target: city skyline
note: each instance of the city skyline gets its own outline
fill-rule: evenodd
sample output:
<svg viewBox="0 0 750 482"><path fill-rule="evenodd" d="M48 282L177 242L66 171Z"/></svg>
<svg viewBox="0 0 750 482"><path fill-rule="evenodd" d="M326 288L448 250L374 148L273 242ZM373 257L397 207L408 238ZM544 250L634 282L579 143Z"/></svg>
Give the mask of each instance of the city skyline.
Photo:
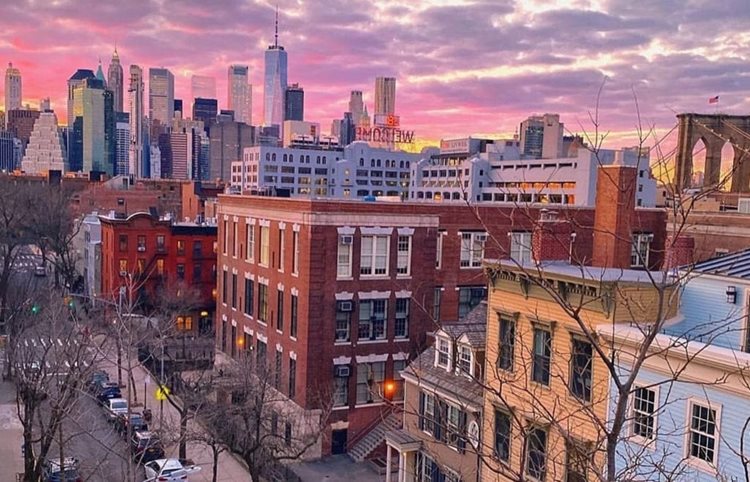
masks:
<svg viewBox="0 0 750 482"><path fill-rule="evenodd" d="M613 145L633 143L621 135L633 133L636 120L633 93L635 89L644 121L665 131L673 127L675 111L715 112L716 106L706 104L709 97L721 95L720 111L738 114L750 111L748 92L750 37L741 33L750 16L743 0L711 5L705 2L645 4L615 0L593 2L577 1L505 3L425 2L406 7L367 2L346 7L334 0L325 6L279 2L279 40L289 54L289 81L306 86L306 117L324 126L347 110L350 90L361 90L370 112L374 103L373 81L377 76L394 76L398 83L397 113L421 140L474 135L510 135L528 114L558 113L572 132L590 125L587 112L594 108L598 87L607 78L601 105L602 125ZM26 4L8 7L9 25L0 38L0 57L20 68L24 87L24 104L38 105L38 99L49 96L59 119L66 120L65 81L78 68L96 70L98 58L109 59L116 44L123 66L166 67L175 74L175 98L186 98L192 75L209 75L217 80L217 92L226 92L226 68L234 63L249 65L251 85L263 85L263 52L273 41L274 7L266 4L226 2L219 8L187 3L180 10L140 1L128 6L85 7L85 1L54 6ZM254 91L253 118L262 119L262 90ZM708 29L714 33L708 40L701 33ZM226 108L226 100L219 96L220 108Z"/></svg>

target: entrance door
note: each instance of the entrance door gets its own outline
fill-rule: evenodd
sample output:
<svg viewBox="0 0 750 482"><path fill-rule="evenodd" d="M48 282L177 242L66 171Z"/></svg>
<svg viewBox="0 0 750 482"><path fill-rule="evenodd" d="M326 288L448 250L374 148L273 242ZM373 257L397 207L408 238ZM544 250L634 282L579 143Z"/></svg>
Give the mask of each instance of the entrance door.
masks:
<svg viewBox="0 0 750 482"><path fill-rule="evenodd" d="M332 445L331 450L334 455L338 454L342 454L346 453L347 435L347 429L341 430L332 430Z"/></svg>

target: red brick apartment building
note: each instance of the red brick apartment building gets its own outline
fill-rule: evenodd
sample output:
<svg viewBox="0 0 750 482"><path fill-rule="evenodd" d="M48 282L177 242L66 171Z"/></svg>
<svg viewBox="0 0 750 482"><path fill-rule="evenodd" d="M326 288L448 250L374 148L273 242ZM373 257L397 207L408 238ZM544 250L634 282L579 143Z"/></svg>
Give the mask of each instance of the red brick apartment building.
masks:
<svg viewBox="0 0 750 482"><path fill-rule="evenodd" d="M102 285L102 295L115 302L119 300L121 287L125 285L130 276L144 287L138 292L139 300L147 306L164 296L183 296L190 297L183 317L178 317L178 330L211 333L215 306L216 255L216 226L174 222L167 219L160 219L148 213L141 212L130 215L100 216L101 227L102 259L101 273Z"/></svg>
<svg viewBox="0 0 750 482"><path fill-rule="evenodd" d="M252 347L278 375L276 385L304 414L316 410L325 395L334 399L327 432L315 455L352 452L381 420L389 417L391 404L383 402L383 384L395 387L393 399L404 396L399 372L427 346L427 333L435 332L441 322L458 320L486 297L486 281L482 268L482 257L529 259L531 254L531 233L540 213L539 207L519 208L509 204L473 206L430 203L368 202L279 198L242 195L219 195L218 215L217 347L232 358ZM639 208L633 220L635 247L648 254L648 266L660 266L666 238L664 211ZM595 219L593 208L561 208L556 216L569 220L575 234L571 250L573 260L591 260ZM619 209L616 205L603 208L612 215L596 217L602 228L615 231ZM647 258L632 256L635 265ZM368 456L371 450L358 450L359 455Z"/></svg>

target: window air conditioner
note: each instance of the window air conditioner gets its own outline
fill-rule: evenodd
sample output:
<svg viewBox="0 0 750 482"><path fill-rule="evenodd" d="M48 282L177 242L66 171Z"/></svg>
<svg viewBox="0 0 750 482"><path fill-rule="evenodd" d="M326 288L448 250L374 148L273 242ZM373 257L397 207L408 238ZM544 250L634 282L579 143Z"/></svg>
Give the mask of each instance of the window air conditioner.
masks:
<svg viewBox="0 0 750 482"><path fill-rule="evenodd" d="M351 235L345 235L341 236L341 243L344 245L351 245L353 242L353 236Z"/></svg>
<svg viewBox="0 0 750 482"><path fill-rule="evenodd" d="M350 369L349 365L339 365L335 366L335 376L338 377L349 377L350 375Z"/></svg>
<svg viewBox="0 0 750 482"><path fill-rule="evenodd" d="M353 302L351 301L340 301L339 303L338 310L342 312L351 312L353 309Z"/></svg>

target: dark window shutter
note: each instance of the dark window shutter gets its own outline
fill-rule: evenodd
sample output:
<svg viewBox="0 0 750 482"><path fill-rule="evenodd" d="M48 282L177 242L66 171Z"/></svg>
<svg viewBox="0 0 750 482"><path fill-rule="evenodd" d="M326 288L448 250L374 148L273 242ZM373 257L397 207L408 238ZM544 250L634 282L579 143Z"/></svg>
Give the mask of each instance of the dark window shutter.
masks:
<svg viewBox="0 0 750 482"><path fill-rule="evenodd" d="M466 440L467 418L467 413L463 410L459 412L459 428L458 447L459 453L464 453L466 448Z"/></svg>
<svg viewBox="0 0 750 482"><path fill-rule="evenodd" d="M425 423L424 419L425 403L425 393L420 391L419 396L419 402L418 425L420 430L424 430Z"/></svg>

